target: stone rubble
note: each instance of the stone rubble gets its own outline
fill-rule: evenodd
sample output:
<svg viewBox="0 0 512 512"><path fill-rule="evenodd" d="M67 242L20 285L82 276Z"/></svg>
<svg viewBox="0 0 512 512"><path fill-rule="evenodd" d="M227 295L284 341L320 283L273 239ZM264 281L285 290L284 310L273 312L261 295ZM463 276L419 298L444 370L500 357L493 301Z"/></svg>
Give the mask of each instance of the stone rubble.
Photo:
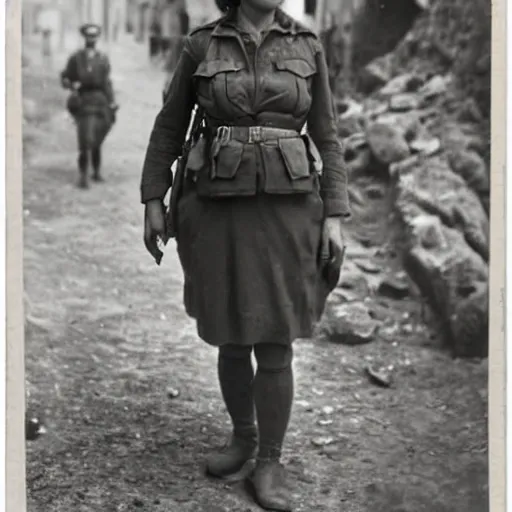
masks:
<svg viewBox="0 0 512 512"><path fill-rule="evenodd" d="M405 263L409 276L428 299L446 327L446 340L455 357L485 357L487 353L489 230L489 169L485 160L486 142L480 139L473 126L482 119L476 103L467 98L452 117L440 123L437 118L442 114L443 101L448 101L453 77L449 74L432 76L427 79L411 72L392 77L389 54L370 62L361 74L362 91L370 94L358 109L352 99L345 100L347 107L339 117L338 129L344 148L349 173L351 177L386 172L393 182L395 211L404 227L406 242ZM324 329L332 340L349 344L367 343L375 337L379 327L362 301L365 291L358 278L353 275L341 281L345 291L357 296L339 305ZM393 277L383 279L376 292L399 300L409 294L408 284ZM366 198L356 190L351 193L359 207L369 200L379 198L379 193L371 191ZM377 275L377 269L372 265L358 263L359 269Z"/></svg>

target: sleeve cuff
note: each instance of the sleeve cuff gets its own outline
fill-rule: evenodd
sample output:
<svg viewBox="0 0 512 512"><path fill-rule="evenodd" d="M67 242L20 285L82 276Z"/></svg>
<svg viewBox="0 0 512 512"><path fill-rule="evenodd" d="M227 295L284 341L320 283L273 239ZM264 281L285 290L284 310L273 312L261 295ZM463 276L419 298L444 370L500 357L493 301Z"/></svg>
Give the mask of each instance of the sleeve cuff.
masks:
<svg viewBox="0 0 512 512"><path fill-rule="evenodd" d="M163 200L170 186L166 183L150 183L152 184L141 185L141 203L145 203L151 200L155 199L159 199Z"/></svg>
<svg viewBox="0 0 512 512"><path fill-rule="evenodd" d="M338 216L342 217L347 218L351 217L351 213L350 209L348 205L345 201L338 199L324 198L324 211L325 217Z"/></svg>

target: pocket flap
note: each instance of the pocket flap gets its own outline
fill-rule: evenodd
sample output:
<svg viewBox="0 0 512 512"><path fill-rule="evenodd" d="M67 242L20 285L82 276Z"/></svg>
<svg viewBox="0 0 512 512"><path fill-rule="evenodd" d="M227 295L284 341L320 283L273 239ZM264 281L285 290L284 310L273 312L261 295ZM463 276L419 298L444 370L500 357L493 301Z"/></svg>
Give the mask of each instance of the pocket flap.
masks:
<svg viewBox="0 0 512 512"><path fill-rule="evenodd" d="M281 60L276 62L276 69L283 71L288 71L300 77L305 78L312 76L316 73L316 69L307 61L303 59L287 59L285 60Z"/></svg>
<svg viewBox="0 0 512 512"><path fill-rule="evenodd" d="M209 60L207 61L202 61L198 66L193 76L196 77L201 77L210 78L214 76L219 73L226 72L234 72L239 71L243 69L242 65L232 60Z"/></svg>
<svg viewBox="0 0 512 512"><path fill-rule="evenodd" d="M240 142L231 140L225 145L221 146L217 155L215 158L214 167L214 178L227 179L233 179L235 176L240 166L243 157L244 145Z"/></svg>
<svg viewBox="0 0 512 512"><path fill-rule="evenodd" d="M286 168L291 179L294 180L306 178L310 176L309 161L306 152L306 148L303 139L299 137L295 138L281 139L278 142L281 154L284 160Z"/></svg>

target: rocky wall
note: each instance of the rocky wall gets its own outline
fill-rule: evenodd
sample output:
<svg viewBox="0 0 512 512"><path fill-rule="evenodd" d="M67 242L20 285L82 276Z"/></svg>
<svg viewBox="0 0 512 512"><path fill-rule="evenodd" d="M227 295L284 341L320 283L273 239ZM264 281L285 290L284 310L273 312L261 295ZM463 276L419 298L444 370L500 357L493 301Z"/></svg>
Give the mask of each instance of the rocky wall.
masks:
<svg viewBox="0 0 512 512"><path fill-rule="evenodd" d="M386 55L368 63L362 76L372 94L362 102L346 99L338 101L338 127L352 179L362 175L385 175L391 179L395 210L401 222L405 241L404 265L406 269L443 322L446 341L456 357L481 357L487 355L488 329L489 197L488 141L486 137L484 117L476 101L470 97L461 99L454 74L449 71L443 74L412 72L393 74L392 55Z"/></svg>

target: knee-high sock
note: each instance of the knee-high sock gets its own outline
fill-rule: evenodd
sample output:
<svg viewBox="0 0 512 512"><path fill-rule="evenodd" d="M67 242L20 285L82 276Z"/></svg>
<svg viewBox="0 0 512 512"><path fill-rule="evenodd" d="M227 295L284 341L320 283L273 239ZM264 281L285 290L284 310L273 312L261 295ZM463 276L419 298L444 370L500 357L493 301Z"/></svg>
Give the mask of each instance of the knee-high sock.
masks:
<svg viewBox="0 0 512 512"><path fill-rule="evenodd" d="M290 418L294 391L294 384L292 364L293 353L291 346L272 344L255 345L255 353L258 366L254 382L254 392L259 434L259 447L258 458L263 460L280 458L284 439Z"/></svg>
<svg viewBox="0 0 512 512"><path fill-rule="evenodd" d="M251 357L252 347L247 347L235 345L220 346L218 362L218 376L223 397L229 414L233 423L235 438L255 440L256 434L253 388L254 371L252 366Z"/></svg>

